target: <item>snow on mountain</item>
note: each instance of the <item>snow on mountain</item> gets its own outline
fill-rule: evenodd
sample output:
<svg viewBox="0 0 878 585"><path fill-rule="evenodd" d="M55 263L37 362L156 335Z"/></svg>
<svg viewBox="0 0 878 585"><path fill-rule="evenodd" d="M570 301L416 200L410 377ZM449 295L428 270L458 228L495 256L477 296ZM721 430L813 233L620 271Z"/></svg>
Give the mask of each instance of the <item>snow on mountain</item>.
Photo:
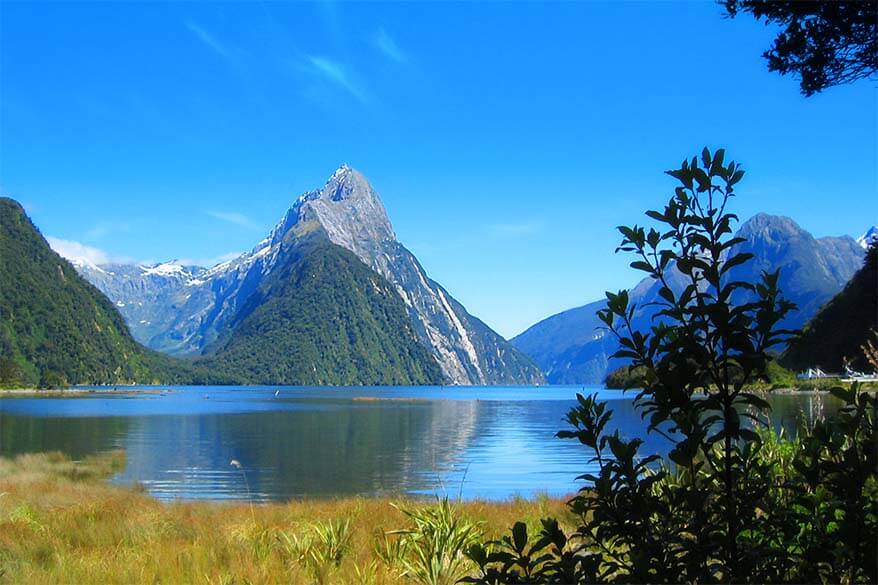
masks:
<svg viewBox="0 0 878 585"><path fill-rule="evenodd" d="M873 241L878 239L878 227L872 226L862 235L856 239L857 244L864 249L868 249L869 244Z"/></svg>
<svg viewBox="0 0 878 585"><path fill-rule="evenodd" d="M172 261L153 265L140 265L139 267L144 275L154 276L175 277L192 277L193 273L186 269L175 260Z"/></svg>

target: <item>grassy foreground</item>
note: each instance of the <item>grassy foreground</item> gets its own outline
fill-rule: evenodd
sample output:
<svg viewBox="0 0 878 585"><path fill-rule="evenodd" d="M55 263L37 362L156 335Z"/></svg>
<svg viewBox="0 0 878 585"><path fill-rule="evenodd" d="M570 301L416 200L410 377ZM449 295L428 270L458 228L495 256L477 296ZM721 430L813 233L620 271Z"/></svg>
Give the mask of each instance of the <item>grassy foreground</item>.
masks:
<svg viewBox="0 0 878 585"><path fill-rule="evenodd" d="M524 519L536 529L540 518L550 516L572 522L563 500L545 498L453 504L445 511L434 501L351 498L334 500L308 500L266 505L205 503L161 503L136 488L120 488L103 483L103 479L124 465L124 454L118 452L76 463L55 452L0 460L0 583L140 583L144 582L187 583L385 583L452 582L476 568L446 543L458 537L458 545L474 538L494 538L504 534L515 521ZM418 560L425 555L445 573L428 568ZM432 532L437 517L452 524Z"/></svg>

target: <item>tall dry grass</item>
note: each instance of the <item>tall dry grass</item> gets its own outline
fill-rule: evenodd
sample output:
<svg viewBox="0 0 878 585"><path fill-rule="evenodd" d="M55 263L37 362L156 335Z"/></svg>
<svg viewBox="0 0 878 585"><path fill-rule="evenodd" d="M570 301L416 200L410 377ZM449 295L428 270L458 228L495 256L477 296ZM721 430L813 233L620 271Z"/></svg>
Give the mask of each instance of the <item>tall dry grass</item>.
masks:
<svg viewBox="0 0 878 585"><path fill-rule="evenodd" d="M422 582L413 564L434 548L444 557L436 562L457 558L453 549L432 547L436 527L430 525L431 517L456 523L488 539L499 537L516 521L524 518L536 528L540 518L551 515L572 522L563 500L543 498L488 502L478 501L452 504L453 510L443 510L435 500L377 499L358 498L298 500L283 504L257 505L251 509L246 501L232 504L199 502L161 503L136 488L112 487L101 480L125 463L121 452L76 463L55 452L0 460L0 583L141 583L145 582L229 584L236 583L322 583L381 584ZM473 570L463 558L461 571ZM431 547L417 546L430 541Z"/></svg>

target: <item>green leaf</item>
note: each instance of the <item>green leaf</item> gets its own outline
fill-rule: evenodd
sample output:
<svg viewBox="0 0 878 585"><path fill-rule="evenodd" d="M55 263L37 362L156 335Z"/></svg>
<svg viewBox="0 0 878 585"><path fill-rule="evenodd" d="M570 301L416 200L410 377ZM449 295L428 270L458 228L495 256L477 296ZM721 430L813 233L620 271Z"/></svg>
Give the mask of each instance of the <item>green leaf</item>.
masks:
<svg viewBox="0 0 878 585"><path fill-rule="evenodd" d="M516 522L513 527L512 532L514 549L520 554L524 551L528 541L527 528L526 524L522 522Z"/></svg>

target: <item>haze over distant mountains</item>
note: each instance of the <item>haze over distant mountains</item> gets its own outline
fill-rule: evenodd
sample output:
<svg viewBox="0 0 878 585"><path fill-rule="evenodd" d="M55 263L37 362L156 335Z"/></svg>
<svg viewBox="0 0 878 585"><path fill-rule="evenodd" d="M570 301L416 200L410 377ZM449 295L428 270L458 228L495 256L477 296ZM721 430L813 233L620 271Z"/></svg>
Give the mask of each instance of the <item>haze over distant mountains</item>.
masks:
<svg viewBox="0 0 878 585"><path fill-rule="evenodd" d="M738 247L739 251L755 254L753 260L732 270L732 276L751 282L756 281L763 270L781 270L780 286L789 299L798 304L798 309L781 326L799 329L817 313L821 306L839 292L863 264L864 250L860 242L848 236L815 238L787 217L758 214L741 225L737 235L747 240ZM532 357L543 370L549 382L556 384L601 384L609 372L624 364L610 359L617 348L616 341L602 326L595 313L605 306L605 300L601 300L548 317L511 340L520 349ZM644 306L657 298L659 286L651 279L644 279L631 290L631 299L642 307L635 319L635 327L645 329L650 326L653 312Z"/></svg>
<svg viewBox="0 0 878 585"><path fill-rule="evenodd" d="M368 268L369 282L359 293L383 295L386 287L395 297L375 314L373 302L349 298L352 307L371 307L368 315L334 315L338 319L355 319L361 325L379 313L394 323L395 304L406 317L405 327L395 327L394 334L411 335L438 367L440 381L458 384L537 384L545 381L537 365L465 309L440 285L430 279L417 260L397 239L380 198L362 174L344 164L336 170L322 188L304 194L293 203L272 231L249 252L212 268L185 266L173 261L151 266L77 263L78 271L110 298L123 314L135 338L152 349L178 355L213 355L236 348L240 357L246 352L236 334L246 318L251 318L249 340L254 343L253 320L261 312L254 302L267 303L280 294L293 295L296 289L277 281L277 274L302 275L290 263L302 262L317 249L335 268L321 275L328 280L321 290L329 303L333 277L344 274L336 284L350 289L353 283L363 284L363 274L352 277L347 255L325 251L327 243L344 251ZM405 354L411 357L416 379L421 383L437 379L420 355L400 349L405 345L398 339L390 343L396 359ZM293 319L299 337L319 324L312 320L308 326L290 311L308 304L301 302L274 303L285 308L285 318ZM267 361L292 359L278 347ZM335 379L317 376L314 383L338 383ZM313 347L321 356L330 349ZM260 352L270 352L272 348L261 344ZM382 325L370 329L376 336ZM259 369L260 365L251 363L247 367Z"/></svg>

